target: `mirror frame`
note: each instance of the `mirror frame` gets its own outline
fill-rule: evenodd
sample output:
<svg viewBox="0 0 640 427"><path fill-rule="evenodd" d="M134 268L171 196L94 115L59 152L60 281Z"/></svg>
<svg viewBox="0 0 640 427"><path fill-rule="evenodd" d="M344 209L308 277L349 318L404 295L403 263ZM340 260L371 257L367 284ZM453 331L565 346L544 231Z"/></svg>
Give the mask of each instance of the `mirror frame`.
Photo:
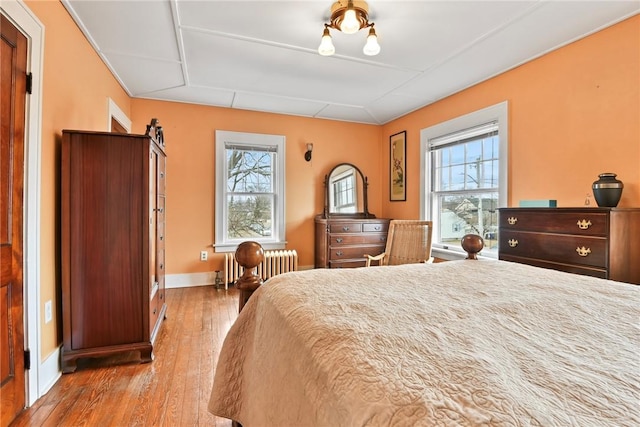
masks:
<svg viewBox="0 0 640 427"><path fill-rule="evenodd" d="M324 218L375 218L375 215L368 212L368 198L367 193L368 185L368 180L358 167L350 163L344 162L345 163L340 163L333 167L325 176L324 185L325 189L324 212ZM347 213L332 213L329 206L330 195L329 194L330 189L329 186L329 178L337 169L346 166L351 167L356 171L360 178L362 184L363 202L363 212Z"/></svg>

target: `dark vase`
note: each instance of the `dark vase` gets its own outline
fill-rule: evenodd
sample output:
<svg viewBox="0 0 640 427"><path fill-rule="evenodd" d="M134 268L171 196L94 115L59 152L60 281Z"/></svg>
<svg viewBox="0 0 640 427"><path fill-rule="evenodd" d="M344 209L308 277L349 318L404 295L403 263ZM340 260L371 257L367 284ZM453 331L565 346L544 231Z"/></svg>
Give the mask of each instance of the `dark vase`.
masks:
<svg viewBox="0 0 640 427"><path fill-rule="evenodd" d="M620 180L616 179L616 173L603 173L599 175L599 179L593 183L592 187L595 199L599 207L616 207L620 199L624 185Z"/></svg>

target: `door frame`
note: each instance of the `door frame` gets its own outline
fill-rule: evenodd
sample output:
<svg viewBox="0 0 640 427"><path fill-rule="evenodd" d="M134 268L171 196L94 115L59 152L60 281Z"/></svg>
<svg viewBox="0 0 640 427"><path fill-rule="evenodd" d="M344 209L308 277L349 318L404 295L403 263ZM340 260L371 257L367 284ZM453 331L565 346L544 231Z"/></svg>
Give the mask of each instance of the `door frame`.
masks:
<svg viewBox="0 0 640 427"><path fill-rule="evenodd" d="M40 206L41 194L41 145L42 123L42 85L44 26L21 0L3 0L0 7L4 15L26 36L28 41L27 70L32 73L32 94L27 96L25 116L24 197L24 260L24 316L25 348L31 351L31 368L25 372L26 378L26 406L32 406L37 399L46 393L60 375L60 371L57 357L55 357L55 372L51 371L53 367L51 362L43 361L41 351L40 308L40 250L41 210Z"/></svg>
<svg viewBox="0 0 640 427"><path fill-rule="evenodd" d="M112 119L114 119L128 132L126 133L131 133L132 123L131 121L124 111L109 97L107 100L108 104L108 110L107 127L106 127L109 132L113 132L112 125Z"/></svg>

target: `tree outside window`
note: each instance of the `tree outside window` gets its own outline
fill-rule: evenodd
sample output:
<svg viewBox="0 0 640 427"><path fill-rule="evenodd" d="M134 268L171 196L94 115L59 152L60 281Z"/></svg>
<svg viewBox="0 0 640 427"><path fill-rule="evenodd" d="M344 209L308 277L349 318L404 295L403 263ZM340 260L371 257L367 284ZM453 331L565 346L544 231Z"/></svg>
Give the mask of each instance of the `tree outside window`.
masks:
<svg viewBox="0 0 640 427"><path fill-rule="evenodd" d="M234 148L226 149L228 175L227 182L227 203L228 215L227 230L229 239L238 239L268 237L272 235L272 230L274 211L273 171L274 153L257 150L249 150Z"/></svg>

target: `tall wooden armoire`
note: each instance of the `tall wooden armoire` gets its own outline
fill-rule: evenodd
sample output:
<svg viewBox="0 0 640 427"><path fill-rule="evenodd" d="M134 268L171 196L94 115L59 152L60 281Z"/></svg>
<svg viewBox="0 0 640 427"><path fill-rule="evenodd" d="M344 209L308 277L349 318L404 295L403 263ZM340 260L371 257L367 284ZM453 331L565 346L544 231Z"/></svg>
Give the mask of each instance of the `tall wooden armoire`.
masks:
<svg viewBox="0 0 640 427"><path fill-rule="evenodd" d="M154 118L145 135L67 130L63 130L61 169L61 207L63 348L62 353L62 369L64 373L75 372L77 358L106 356L122 352L139 351L142 363L153 360L153 343L166 313L164 249L165 239L165 173L166 159L161 129Z"/></svg>

